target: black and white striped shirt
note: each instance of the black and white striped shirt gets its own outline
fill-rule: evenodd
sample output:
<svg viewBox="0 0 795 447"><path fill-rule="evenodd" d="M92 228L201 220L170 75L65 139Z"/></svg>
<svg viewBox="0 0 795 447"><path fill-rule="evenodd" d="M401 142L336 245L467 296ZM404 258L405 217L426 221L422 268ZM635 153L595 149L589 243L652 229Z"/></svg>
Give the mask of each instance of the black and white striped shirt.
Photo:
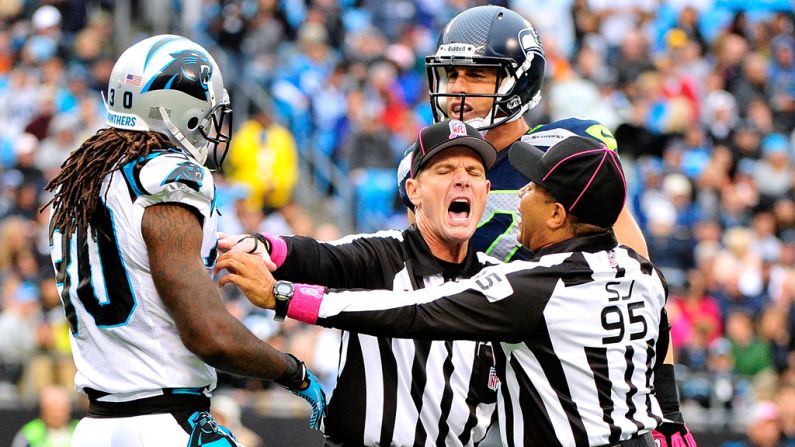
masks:
<svg viewBox="0 0 795 447"><path fill-rule="evenodd" d="M663 278L651 263L629 248L617 245L613 232L576 238L540 250L532 261L520 261L489 267L470 279L408 293L329 290L319 298L303 294L299 284L288 315L299 309L314 309L318 319L306 318L310 323L380 335L432 339L489 339L501 342L498 352L498 373L501 379L497 408L504 446L598 446L614 444L656 428L662 415L652 384L654 369L661 363L666 352L669 328L664 306L668 292Z"/></svg>
<svg viewBox="0 0 795 447"><path fill-rule="evenodd" d="M336 387L329 402L324 432L333 445L351 445L412 446L419 445L470 446L482 440L494 419L498 381L492 343L469 341L440 341L396 339L344 332L342 336L341 357ZM309 238L293 236L284 237L288 251L285 261L274 273L275 278L320 284L336 288L383 289L405 291L443 284L446 280L471 277L486 266L496 264L496 260L470 250L463 264L452 273L436 261L416 227L401 231L385 231L368 235L356 235L330 243L321 243Z"/></svg>

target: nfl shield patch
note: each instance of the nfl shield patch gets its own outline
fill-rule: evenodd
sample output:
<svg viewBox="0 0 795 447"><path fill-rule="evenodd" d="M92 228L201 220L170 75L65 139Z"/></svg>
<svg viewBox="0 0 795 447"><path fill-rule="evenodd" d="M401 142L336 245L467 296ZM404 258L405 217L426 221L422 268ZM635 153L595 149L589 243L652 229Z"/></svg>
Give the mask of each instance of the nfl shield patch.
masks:
<svg viewBox="0 0 795 447"><path fill-rule="evenodd" d="M449 139L453 139L467 136L467 131L465 125L462 121L456 120L450 120L449 123L450 132Z"/></svg>

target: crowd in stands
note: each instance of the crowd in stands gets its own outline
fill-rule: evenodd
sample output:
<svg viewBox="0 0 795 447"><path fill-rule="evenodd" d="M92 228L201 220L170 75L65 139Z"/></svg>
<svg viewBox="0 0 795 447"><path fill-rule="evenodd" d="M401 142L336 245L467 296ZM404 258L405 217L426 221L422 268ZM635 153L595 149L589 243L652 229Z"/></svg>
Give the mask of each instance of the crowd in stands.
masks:
<svg viewBox="0 0 795 447"><path fill-rule="evenodd" d="M795 444L795 65L795 18L790 1L676 0L491 1L511 8L529 18L541 36L548 63L542 103L525 117L533 125L573 116L596 119L614 131L631 190L628 201L646 236L652 260L663 269L670 286L669 312L685 411L694 426L734 430L775 420L779 436ZM344 172L356 191L356 231L405 226L404 212L396 198L395 170L402 153L421 127L431 122L423 57L432 54L440 26L463 9L486 2L471 0L376 1L364 0L186 0L170 2L170 32L182 34L213 50L228 87L247 83L266 93L269 99L235 111L238 118L225 173L217 175L221 231L235 233L259 231L311 235L327 241L341 236L337 226L314 221L296 197L296 185L311 185L313 194L334 198L336 187L322 170L298 170L301 159L323 155ZM0 257L0 403L35 402L39 391L51 384L71 385L72 365L66 325L49 259L46 214L38 211L50 198L43 190L70 152L105 121L101 95L119 48L114 47L113 2L80 0L13 0L0 3ZM330 388L335 379L338 333L289 322L274 324L268 312L254 309L230 287L224 292L229 308L259 336L305 360ZM222 375L221 387L234 388L239 403L254 405L265 384ZM144 2L133 2L131 22L136 40L149 34ZM246 89L230 89L234 106Z"/></svg>

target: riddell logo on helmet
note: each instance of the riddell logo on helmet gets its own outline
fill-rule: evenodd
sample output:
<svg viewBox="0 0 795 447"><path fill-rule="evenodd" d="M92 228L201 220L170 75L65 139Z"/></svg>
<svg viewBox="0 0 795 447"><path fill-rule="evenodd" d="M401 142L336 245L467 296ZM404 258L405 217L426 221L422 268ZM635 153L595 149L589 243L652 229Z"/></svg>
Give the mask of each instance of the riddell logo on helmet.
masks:
<svg viewBox="0 0 795 447"><path fill-rule="evenodd" d="M439 57L470 57L475 55L476 48L472 45L457 43L459 44L449 44L441 45L437 51L436 56Z"/></svg>
<svg viewBox="0 0 795 447"><path fill-rule="evenodd" d="M453 139L468 136L467 131L464 123L458 120L451 120L449 123L450 132L449 139Z"/></svg>

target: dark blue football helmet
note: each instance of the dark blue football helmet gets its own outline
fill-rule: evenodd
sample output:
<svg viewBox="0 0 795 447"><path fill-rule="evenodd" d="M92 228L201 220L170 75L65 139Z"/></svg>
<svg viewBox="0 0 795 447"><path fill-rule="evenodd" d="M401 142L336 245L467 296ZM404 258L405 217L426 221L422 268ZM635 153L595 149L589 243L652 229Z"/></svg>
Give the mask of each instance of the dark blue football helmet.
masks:
<svg viewBox="0 0 795 447"><path fill-rule="evenodd" d="M493 109L485 118L467 121L479 130L486 130L520 117L528 110L538 104L545 71L545 61L544 52L537 34L532 25L518 13L502 7L490 5L471 8L457 15L445 27L438 41L435 54L425 58L429 84L431 109L436 122L449 118L463 119L463 106L460 116L448 116L447 104L450 98L485 97L494 97ZM493 94L447 93L447 69L456 66L473 66L497 69L496 83Z"/></svg>

